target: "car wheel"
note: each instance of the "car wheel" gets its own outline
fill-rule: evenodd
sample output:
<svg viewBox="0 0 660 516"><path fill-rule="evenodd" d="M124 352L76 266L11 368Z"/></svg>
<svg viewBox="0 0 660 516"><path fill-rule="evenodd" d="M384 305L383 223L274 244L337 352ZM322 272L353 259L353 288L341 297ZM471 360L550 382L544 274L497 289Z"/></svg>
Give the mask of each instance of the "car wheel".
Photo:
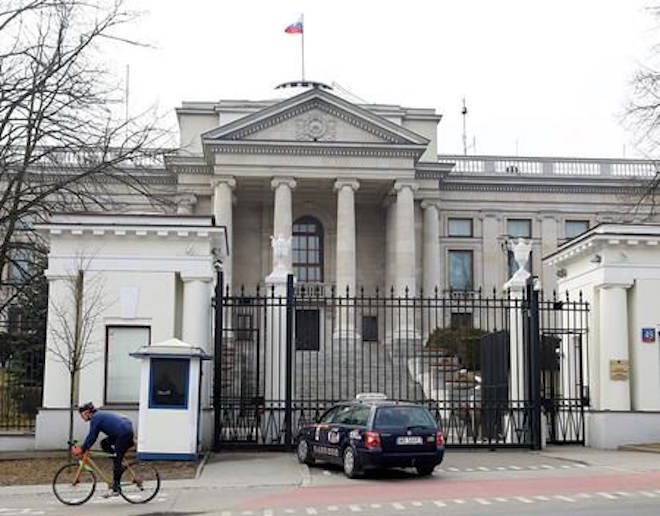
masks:
<svg viewBox="0 0 660 516"><path fill-rule="evenodd" d="M435 468L435 466L427 465L419 465L421 466L416 466L416 469L419 476L430 476L433 472Z"/></svg>
<svg viewBox="0 0 660 516"><path fill-rule="evenodd" d="M314 460L311 454L311 451L307 442L304 438L299 441L296 449L297 453L297 457L299 462L309 465L313 465L315 461Z"/></svg>
<svg viewBox="0 0 660 516"><path fill-rule="evenodd" d="M345 475L349 478L356 478L360 473L356 455L353 449L349 446L345 448L343 455L343 468Z"/></svg>

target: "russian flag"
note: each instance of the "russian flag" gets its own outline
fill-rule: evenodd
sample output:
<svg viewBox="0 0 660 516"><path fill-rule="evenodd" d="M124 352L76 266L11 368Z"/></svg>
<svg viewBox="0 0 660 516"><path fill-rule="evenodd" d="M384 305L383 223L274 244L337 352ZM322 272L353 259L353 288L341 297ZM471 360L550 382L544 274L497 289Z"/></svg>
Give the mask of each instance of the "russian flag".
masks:
<svg viewBox="0 0 660 516"><path fill-rule="evenodd" d="M287 26L285 29L285 33L292 34L302 34L303 32L303 22L302 15L299 20L296 22Z"/></svg>

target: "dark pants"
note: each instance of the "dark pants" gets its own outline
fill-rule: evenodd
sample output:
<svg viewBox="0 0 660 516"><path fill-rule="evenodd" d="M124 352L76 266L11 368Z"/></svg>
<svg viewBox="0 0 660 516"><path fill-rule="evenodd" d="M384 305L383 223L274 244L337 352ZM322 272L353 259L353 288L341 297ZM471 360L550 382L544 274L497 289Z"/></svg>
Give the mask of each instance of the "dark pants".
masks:
<svg viewBox="0 0 660 516"><path fill-rule="evenodd" d="M120 484L120 479L122 471L122 461L125 454L134 444L134 437L133 432L128 432L117 437L118 438L107 437L100 442L102 449L107 453L114 453L115 455L113 459L113 490L118 491Z"/></svg>

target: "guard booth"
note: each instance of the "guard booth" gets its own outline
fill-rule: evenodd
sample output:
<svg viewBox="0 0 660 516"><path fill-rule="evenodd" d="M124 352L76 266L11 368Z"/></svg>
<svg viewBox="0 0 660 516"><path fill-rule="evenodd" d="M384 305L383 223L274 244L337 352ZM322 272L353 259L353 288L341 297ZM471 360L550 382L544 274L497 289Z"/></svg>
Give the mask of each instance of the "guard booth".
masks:
<svg viewBox="0 0 660 516"><path fill-rule="evenodd" d="M170 339L161 343L142 347L130 356L142 360L139 406L137 450L139 460L197 460L199 447L199 434L201 375L201 362L212 358L203 349L188 344L177 339Z"/></svg>

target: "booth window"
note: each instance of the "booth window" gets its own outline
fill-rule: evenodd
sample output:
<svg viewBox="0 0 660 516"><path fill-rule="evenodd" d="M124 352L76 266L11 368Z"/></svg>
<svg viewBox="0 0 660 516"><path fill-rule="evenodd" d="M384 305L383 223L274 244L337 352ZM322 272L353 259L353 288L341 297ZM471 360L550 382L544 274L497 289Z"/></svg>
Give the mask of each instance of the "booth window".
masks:
<svg viewBox="0 0 660 516"><path fill-rule="evenodd" d="M122 326L106 326L105 382L105 404L134 404L139 402L141 361L131 357L130 353L136 352L140 347L150 345L150 327Z"/></svg>
<svg viewBox="0 0 660 516"><path fill-rule="evenodd" d="M154 358L151 358L149 396L149 408L157 408L188 409L188 386L189 368L190 360L187 358Z"/></svg>

